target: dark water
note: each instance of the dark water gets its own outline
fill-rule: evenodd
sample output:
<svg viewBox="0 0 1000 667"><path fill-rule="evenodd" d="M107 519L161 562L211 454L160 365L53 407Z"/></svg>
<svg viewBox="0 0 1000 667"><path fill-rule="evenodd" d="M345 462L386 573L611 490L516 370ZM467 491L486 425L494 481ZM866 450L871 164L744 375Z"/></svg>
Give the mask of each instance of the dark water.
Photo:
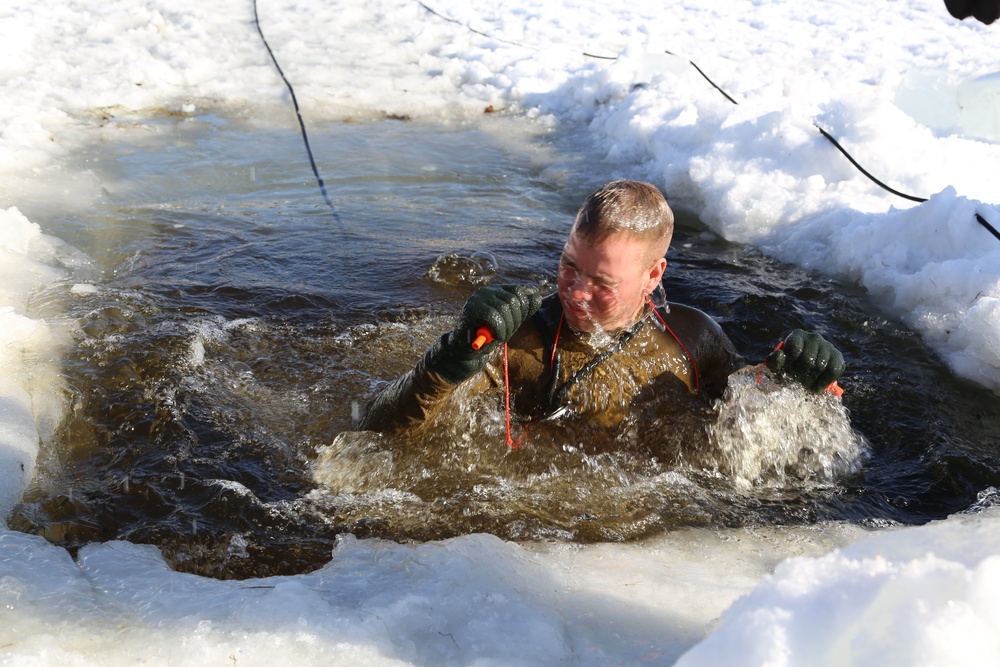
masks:
<svg viewBox="0 0 1000 667"><path fill-rule="evenodd" d="M542 433L531 447L507 448L497 405L483 405L421 440L349 433L353 404L368 398L379 383L405 372L433 339L446 329L477 281L548 284L573 212L584 196L607 179L644 176L588 158L580 138L558 133L532 136L502 118L477 127L433 127L399 120L330 125L312 130L313 147L337 211L336 219L322 201L294 130L250 130L220 119L152 121L150 137L123 145L95 145L79 165L99 157L106 194L88 214L46 220L27 215L95 260L97 294L70 296L63 285L36 296L37 312L69 312L81 325L64 361L72 408L53 442L46 443L40 474L11 519L11 526L73 549L90 541L118 539L157 544L177 569L226 578L304 572L326 563L338 533L421 541L483 530L513 539L632 540L682 526L800 524L840 519L870 525L919 523L967 508L985 488L1000 484L1000 397L954 378L917 337L870 305L864 291L768 259L749 247L726 243L689 218L675 236L666 285L670 299L699 306L717 318L742 352L757 360L793 327L823 331L841 347L850 365L842 382L852 430L867 443L867 455L831 477L817 469L781 470L750 489L694 456L678 461L644 446L664 434L648 433L598 446L603 435L570 427ZM495 260L496 271L468 281L469 258L484 251Z"/></svg>

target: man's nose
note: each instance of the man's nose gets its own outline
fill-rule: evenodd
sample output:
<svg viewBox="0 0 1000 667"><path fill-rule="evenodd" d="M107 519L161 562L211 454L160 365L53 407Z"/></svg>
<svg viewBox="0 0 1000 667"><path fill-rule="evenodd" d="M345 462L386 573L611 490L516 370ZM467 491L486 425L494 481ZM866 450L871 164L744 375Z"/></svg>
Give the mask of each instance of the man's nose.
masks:
<svg viewBox="0 0 1000 667"><path fill-rule="evenodd" d="M593 293L593 282L581 273L576 273L570 287L570 294L574 299L585 300L591 300Z"/></svg>

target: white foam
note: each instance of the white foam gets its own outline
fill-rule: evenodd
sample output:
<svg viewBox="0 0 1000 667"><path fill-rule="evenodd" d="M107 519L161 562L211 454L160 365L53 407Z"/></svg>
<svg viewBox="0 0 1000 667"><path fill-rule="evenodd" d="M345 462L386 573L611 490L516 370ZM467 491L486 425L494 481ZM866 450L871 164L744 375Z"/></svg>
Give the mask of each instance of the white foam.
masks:
<svg viewBox="0 0 1000 667"><path fill-rule="evenodd" d="M717 406L718 418L710 429L711 441L718 454L717 466L738 488L749 489L762 486L800 485L804 483L831 483L858 471L868 455L867 444L851 427L848 413L839 399L826 392L815 395L796 385L776 385L766 371L748 368L730 375L726 396Z"/></svg>

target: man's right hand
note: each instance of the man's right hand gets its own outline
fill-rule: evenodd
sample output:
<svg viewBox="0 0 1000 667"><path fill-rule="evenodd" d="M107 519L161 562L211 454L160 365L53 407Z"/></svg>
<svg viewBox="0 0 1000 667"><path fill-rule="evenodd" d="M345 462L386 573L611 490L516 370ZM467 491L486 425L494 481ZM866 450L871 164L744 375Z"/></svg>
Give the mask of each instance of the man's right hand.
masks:
<svg viewBox="0 0 1000 667"><path fill-rule="evenodd" d="M523 322L534 314L541 305L541 298L537 290L530 287L510 285L480 287L466 302L455 329L443 338L437 354L430 361L429 367L449 382L457 384L481 371L493 351L509 340ZM484 326L489 328L492 339L477 350L471 345L479 329Z"/></svg>
<svg viewBox="0 0 1000 667"><path fill-rule="evenodd" d="M845 369L845 363L842 353L821 335L797 329L791 332L767 358L766 365L773 372L798 382L810 391L819 392L828 387L841 377Z"/></svg>

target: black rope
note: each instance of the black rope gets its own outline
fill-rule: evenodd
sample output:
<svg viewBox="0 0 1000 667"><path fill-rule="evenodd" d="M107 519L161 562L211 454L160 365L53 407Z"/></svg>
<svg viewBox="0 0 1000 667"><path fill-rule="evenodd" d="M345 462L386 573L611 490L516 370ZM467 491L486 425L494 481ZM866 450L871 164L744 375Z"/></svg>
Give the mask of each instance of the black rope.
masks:
<svg viewBox="0 0 1000 667"><path fill-rule="evenodd" d="M903 193L892 188L875 177L862 167L839 143L834 137L823 128L814 122L814 125L824 137L828 140L860 171L872 181L884 189L891 193L914 202L922 203L927 201L927 199Z"/></svg>
<svg viewBox="0 0 1000 667"><path fill-rule="evenodd" d="M444 15L438 12L423 2L418 2L419 5L428 12L444 20L461 26L474 33L487 38L504 43L524 48L532 48L519 43L499 38L475 29L468 25L457 20Z"/></svg>
<svg viewBox="0 0 1000 667"><path fill-rule="evenodd" d="M822 135L836 147L849 161L852 165L873 182L882 188L891 193L908 200L920 203L926 202L927 198L907 194L894 189L878 179L858 163L831 134L814 121L814 125ZM689 64L693 67L717 90L731 102L738 105L737 101L716 84L692 61L688 60ZM1000 232L994 227L980 214L975 212L976 221L1000 241ZM667 50L666 54L677 55Z"/></svg>
<svg viewBox="0 0 1000 667"><path fill-rule="evenodd" d="M848 153L832 135L816 123L814 123L815 126L824 137L829 141L863 174L876 184L891 193L903 198L919 203L926 202L926 198L906 194L894 189L882 182L867 171ZM988 231L996 238L1000 241L1000 232L995 228L980 214L976 211L975 216L976 221Z"/></svg>
<svg viewBox="0 0 1000 667"><path fill-rule="evenodd" d="M837 148L851 163L856 168L873 182L887 191L900 197L919 203L926 202L927 199L903 193L889 186L878 179L861 166L840 144L833 136L818 124L814 123L819 132ZM461 22L443 15L434 10L423 2L418 2L424 9L434 15L449 22L457 24L472 32L488 38L518 46L524 46L515 42L506 41L475 29ZM737 101L707 75L694 61L687 59L687 61L705 80L731 103L738 105ZM987 221L977 212L975 216L977 222L990 232L993 236L1000 240L1000 232ZM616 60L619 58L612 56L604 56L583 52L583 56L591 58L609 60ZM682 57L668 50L664 50L666 54L678 57Z"/></svg>
<svg viewBox="0 0 1000 667"><path fill-rule="evenodd" d="M253 0L254 20L257 30L271 58L274 65L285 84L290 94L297 117L301 134L308 156L311 167L322 195L334 218L338 222L342 221L339 214L329 197L323 180L319 173L308 138L306 128L294 90L279 64L261 28L257 7L257 0Z"/></svg>
<svg viewBox="0 0 1000 667"><path fill-rule="evenodd" d="M582 367L559 388L555 389L555 380L558 376L559 371L558 362L558 356L551 370L554 379L550 391L547 403L547 409L551 414L566 404L569 391L582 379L590 374L598 367L623 348L641 329L648 318L643 316L638 322L619 336L615 343L590 360Z"/></svg>
<svg viewBox="0 0 1000 667"><path fill-rule="evenodd" d="M523 48L538 50L538 48L526 45L513 41L503 39L476 29L465 23L440 13L422 1L418 0L418 4L425 10L431 14L443 20L460 26L473 33L498 42L504 43ZM591 58L609 60L617 60L618 56L609 56L599 55L583 52L583 56Z"/></svg>
<svg viewBox="0 0 1000 667"><path fill-rule="evenodd" d="M1000 240L1000 232L994 227L980 214L976 212L975 216L978 223L986 229L998 240Z"/></svg>
<svg viewBox="0 0 1000 667"><path fill-rule="evenodd" d="M707 74L691 60L687 60L687 61L704 79L718 91L729 101L734 104L738 105L738 102L707 76ZM680 57L666 49L665 53L678 57Z"/></svg>

